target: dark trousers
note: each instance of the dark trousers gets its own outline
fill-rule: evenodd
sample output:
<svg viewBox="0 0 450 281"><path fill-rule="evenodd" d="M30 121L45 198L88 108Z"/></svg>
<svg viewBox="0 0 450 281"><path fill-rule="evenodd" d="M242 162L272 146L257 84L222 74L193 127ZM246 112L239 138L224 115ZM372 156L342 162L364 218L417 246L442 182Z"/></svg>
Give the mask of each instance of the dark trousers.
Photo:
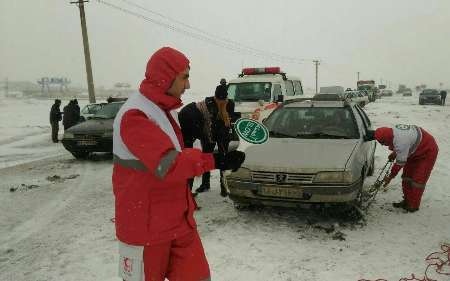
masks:
<svg viewBox="0 0 450 281"><path fill-rule="evenodd" d="M444 106L445 104L446 97L443 97L441 100L442 105Z"/></svg>
<svg viewBox="0 0 450 281"><path fill-rule="evenodd" d="M58 141L59 124L59 122L58 121L53 121L52 120L51 125L52 133L51 131L52 140L55 143L59 142Z"/></svg>

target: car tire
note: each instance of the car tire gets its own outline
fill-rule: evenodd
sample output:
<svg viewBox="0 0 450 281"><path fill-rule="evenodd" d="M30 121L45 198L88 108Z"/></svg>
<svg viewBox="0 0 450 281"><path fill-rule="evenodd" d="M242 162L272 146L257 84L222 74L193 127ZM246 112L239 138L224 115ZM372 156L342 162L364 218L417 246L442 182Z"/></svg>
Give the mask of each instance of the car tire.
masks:
<svg viewBox="0 0 450 281"><path fill-rule="evenodd" d="M89 156L89 152L81 151L71 151L71 154L77 159L85 159Z"/></svg>

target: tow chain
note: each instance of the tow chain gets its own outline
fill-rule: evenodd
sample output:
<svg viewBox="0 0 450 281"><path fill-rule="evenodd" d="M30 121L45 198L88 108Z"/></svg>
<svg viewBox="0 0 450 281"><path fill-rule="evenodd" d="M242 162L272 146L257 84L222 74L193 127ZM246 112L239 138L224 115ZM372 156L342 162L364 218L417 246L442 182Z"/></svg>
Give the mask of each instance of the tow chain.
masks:
<svg viewBox="0 0 450 281"><path fill-rule="evenodd" d="M381 188L382 187L384 178L389 175L393 162L388 160L384 166L381 170L376 180L372 186L366 191L361 194L361 203L362 201L361 208L362 210L367 211L370 206L375 200L377 194Z"/></svg>

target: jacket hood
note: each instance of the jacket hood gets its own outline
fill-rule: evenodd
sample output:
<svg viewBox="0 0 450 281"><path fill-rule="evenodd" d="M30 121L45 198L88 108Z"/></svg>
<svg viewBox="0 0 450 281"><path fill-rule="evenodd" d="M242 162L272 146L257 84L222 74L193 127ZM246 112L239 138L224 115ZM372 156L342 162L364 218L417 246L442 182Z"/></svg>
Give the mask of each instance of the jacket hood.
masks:
<svg viewBox="0 0 450 281"><path fill-rule="evenodd" d="M380 144L388 146L393 146L393 132L392 128L384 127L382 127L375 130L374 138L380 143Z"/></svg>
<svg viewBox="0 0 450 281"><path fill-rule="evenodd" d="M167 92L177 75L189 67L189 61L185 55L175 49L168 47L163 47L154 53L150 58L147 64L145 75L145 79L141 82L140 89L140 93L152 101L165 110L174 110L182 105L181 100L175 97L168 95Z"/></svg>

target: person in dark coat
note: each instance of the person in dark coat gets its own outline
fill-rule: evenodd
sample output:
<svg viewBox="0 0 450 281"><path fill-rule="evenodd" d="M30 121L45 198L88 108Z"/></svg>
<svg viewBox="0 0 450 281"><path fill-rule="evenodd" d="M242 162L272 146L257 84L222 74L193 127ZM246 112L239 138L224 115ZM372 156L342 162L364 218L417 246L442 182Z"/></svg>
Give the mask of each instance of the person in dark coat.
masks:
<svg viewBox="0 0 450 281"><path fill-rule="evenodd" d="M179 119L184 141L186 147L192 147L195 140L200 140L203 152L213 152L216 145L220 154L224 155L228 150L229 143L232 135L232 128L231 123L236 120L238 116L234 111L235 106L233 100L227 99L227 88L226 84L222 84L216 87L215 95L211 97L207 97L202 101L196 103L194 102L187 105L179 111ZM202 175L202 184L196 190L197 193L210 190L210 172L207 172ZM224 184L222 170L220 173L221 195L225 197L229 194ZM190 179L190 186L192 190L193 179Z"/></svg>
<svg viewBox="0 0 450 281"><path fill-rule="evenodd" d="M74 99L73 102L73 115L74 125L78 124L80 121L80 107L77 99Z"/></svg>
<svg viewBox="0 0 450 281"><path fill-rule="evenodd" d="M442 91L440 92L441 98L441 105L444 106L445 106L445 102L447 94L447 93L446 91Z"/></svg>
<svg viewBox="0 0 450 281"><path fill-rule="evenodd" d="M50 122L52 130L52 141L57 144L58 140L59 122L60 121L62 120L62 113L60 110L61 100L57 99L55 99L54 103L51 108L50 115Z"/></svg>
<svg viewBox="0 0 450 281"><path fill-rule="evenodd" d="M73 100L70 100L68 104L63 108L63 118L62 122L63 124L64 130L66 130L71 127L73 122L72 120L72 116Z"/></svg>

